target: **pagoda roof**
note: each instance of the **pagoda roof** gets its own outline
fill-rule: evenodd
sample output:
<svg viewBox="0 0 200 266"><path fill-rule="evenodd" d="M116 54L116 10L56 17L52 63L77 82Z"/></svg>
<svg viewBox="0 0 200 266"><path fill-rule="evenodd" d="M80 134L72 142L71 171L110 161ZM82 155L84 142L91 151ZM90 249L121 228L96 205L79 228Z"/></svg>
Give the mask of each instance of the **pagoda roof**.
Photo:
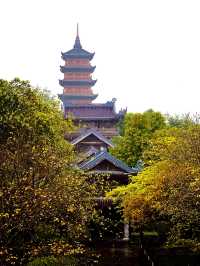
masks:
<svg viewBox="0 0 200 266"><path fill-rule="evenodd" d="M80 99L88 99L93 100L97 98L98 94L89 95L85 95L77 94L79 95L75 94L71 95L72 94L58 94L58 96L63 102L67 102L68 100L72 100L77 99L75 100Z"/></svg>
<svg viewBox="0 0 200 266"><path fill-rule="evenodd" d="M60 66L60 69L62 73L75 72L82 73L86 72L87 73L93 73L96 67L97 66L90 66L84 67L80 66L78 67L64 66Z"/></svg>
<svg viewBox="0 0 200 266"><path fill-rule="evenodd" d="M110 109L114 111L115 105L116 104L112 101L108 101L105 103L94 103L90 104L76 105L72 104L64 106L67 108L78 109L80 108L83 109Z"/></svg>
<svg viewBox="0 0 200 266"><path fill-rule="evenodd" d="M74 48L64 53L61 53L62 57L63 60L72 59L87 59L92 60L92 57L93 59L95 53L91 53L81 48L79 49Z"/></svg>
<svg viewBox="0 0 200 266"><path fill-rule="evenodd" d="M113 143L105 137L98 131L92 128L93 129L90 129L85 132L73 140L72 139L71 144L75 145L79 143L86 138L91 135L93 135L98 139L105 143L106 144L111 147L114 147Z"/></svg>
<svg viewBox="0 0 200 266"><path fill-rule="evenodd" d="M99 152L99 150L93 146L91 146L83 153L79 153L79 155L78 160L79 158L78 164L79 164L85 161L86 159L87 161L90 157Z"/></svg>
<svg viewBox="0 0 200 266"><path fill-rule="evenodd" d="M97 166L99 164L104 161L107 161L114 165L116 167L120 169L124 172L128 174L131 174L139 172L137 168L132 168L130 167L120 160L116 158L109 153L105 150L104 151L100 151L100 152L96 154L92 157L78 165L83 170L91 170ZM104 172L103 170L102 168L102 172ZM112 171L111 172L112 174Z"/></svg>
<svg viewBox="0 0 200 266"><path fill-rule="evenodd" d="M87 158L90 157L90 156L95 154L99 152L98 149L94 148L96 147L91 146L85 153L85 157Z"/></svg>
<svg viewBox="0 0 200 266"><path fill-rule="evenodd" d="M91 53L83 49L80 41L79 35L78 24L77 26L77 33L75 41L73 48L73 49L70 50L64 53L60 53L62 54L62 59L66 60L69 59L80 59L78 58L83 59L81 58L86 59L92 60L93 57L95 53Z"/></svg>
<svg viewBox="0 0 200 266"><path fill-rule="evenodd" d="M72 105L74 104L68 105L66 103L65 108L65 115L67 116L68 113L74 114L73 115L75 119L84 120L118 120L119 116L115 111L114 104L113 106L112 102L106 102L108 103L100 104L94 103L86 105Z"/></svg>
<svg viewBox="0 0 200 266"><path fill-rule="evenodd" d="M94 86L97 80L59 80L59 84L64 87L70 86L72 87L87 86Z"/></svg>

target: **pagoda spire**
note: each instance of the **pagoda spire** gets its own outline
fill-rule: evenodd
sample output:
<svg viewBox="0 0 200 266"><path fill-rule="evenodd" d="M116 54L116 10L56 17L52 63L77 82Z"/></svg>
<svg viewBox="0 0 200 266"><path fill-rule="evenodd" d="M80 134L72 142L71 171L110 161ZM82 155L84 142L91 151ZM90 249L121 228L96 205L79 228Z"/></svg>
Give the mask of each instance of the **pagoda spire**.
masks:
<svg viewBox="0 0 200 266"><path fill-rule="evenodd" d="M79 23L77 23L77 36L79 36Z"/></svg>
<svg viewBox="0 0 200 266"><path fill-rule="evenodd" d="M77 32L74 46L74 49L82 49L81 42L80 44L79 31L79 25L77 22Z"/></svg>

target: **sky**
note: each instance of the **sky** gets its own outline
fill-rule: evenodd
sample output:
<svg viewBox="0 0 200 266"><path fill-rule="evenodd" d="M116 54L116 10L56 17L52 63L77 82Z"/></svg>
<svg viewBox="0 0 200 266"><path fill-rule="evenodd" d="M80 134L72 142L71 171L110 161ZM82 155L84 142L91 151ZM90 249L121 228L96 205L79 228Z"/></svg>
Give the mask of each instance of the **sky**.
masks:
<svg viewBox="0 0 200 266"><path fill-rule="evenodd" d="M73 47L76 33L76 24L79 23L79 35L83 48L91 52L95 52L95 56L91 63L97 66L93 78L98 80L94 87L94 92L100 94L95 102L105 102L117 97L117 109L128 108L128 112L142 112L150 108L164 113L177 114L200 112L200 7L200 0L84 0L0 0L0 78L11 80L15 77L31 81L32 85L48 89L55 95L63 91L57 81L63 77L59 66L63 64L60 51L65 52Z"/></svg>

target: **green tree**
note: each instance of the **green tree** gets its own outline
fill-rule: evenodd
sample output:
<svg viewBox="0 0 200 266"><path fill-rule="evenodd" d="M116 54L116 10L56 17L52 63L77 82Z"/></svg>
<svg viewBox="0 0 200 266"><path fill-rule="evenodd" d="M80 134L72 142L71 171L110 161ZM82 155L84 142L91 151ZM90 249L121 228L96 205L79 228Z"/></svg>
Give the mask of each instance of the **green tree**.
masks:
<svg viewBox="0 0 200 266"><path fill-rule="evenodd" d="M144 151L148 147L150 138L155 131L162 128L166 127L165 121L165 117L159 112L154 112L153 110L149 110L143 113L130 113L125 116L124 123L122 127L123 136L115 137L113 140L115 147L110 150L112 154L127 163L128 165L133 166L137 163L137 161L141 159Z"/></svg>
<svg viewBox="0 0 200 266"><path fill-rule="evenodd" d="M154 133L157 135L153 139L149 148L148 154L149 166L136 177L133 177L132 183L125 187L113 190L109 195L115 198L121 199L125 217L130 220L133 224L138 224L143 227L143 223L147 221L153 223L157 214L161 217L165 217L170 226L170 230L167 232L168 236L168 244L177 245L189 246L194 249L199 249L200 237L200 229L199 225L200 217L199 201L200 173L200 125L194 125L188 128L172 129L164 130Z"/></svg>
<svg viewBox="0 0 200 266"><path fill-rule="evenodd" d="M36 256L66 255L82 251L76 244L87 237L87 224L93 211L95 192L96 194L96 184L88 182L88 177L76 171L72 171L72 165L74 161L74 153L73 148L64 138L64 134L73 128L72 124L64 119L59 107L59 103L46 93L32 87L29 82L16 79L9 82L4 80L0 80L0 129L1 135L0 146L0 253L2 265L20 264L25 264L26 261Z"/></svg>
<svg viewBox="0 0 200 266"><path fill-rule="evenodd" d="M167 123L169 127L182 128L187 128L193 125L198 124L200 123L200 117L197 113L193 115L192 115L189 113L181 115L174 114L176 115L166 115L166 117Z"/></svg>

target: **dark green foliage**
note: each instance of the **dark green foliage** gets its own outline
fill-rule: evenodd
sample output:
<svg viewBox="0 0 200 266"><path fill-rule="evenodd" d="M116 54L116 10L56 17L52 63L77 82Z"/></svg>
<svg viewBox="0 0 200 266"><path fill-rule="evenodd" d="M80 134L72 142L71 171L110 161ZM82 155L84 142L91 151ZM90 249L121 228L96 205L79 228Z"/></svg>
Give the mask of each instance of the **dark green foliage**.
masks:
<svg viewBox="0 0 200 266"><path fill-rule="evenodd" d="M90 232L91 236L91 240L95 241L99 240L103 240L122 239L123 237L123 228L124 224L123 215L121 207L113 204L109 206L105 204L105 206L98 207L93 216L90 222L89 227Z"/></svg>
<svg viewBox="0 0 200 266"><path fill-rule="evenodd" d="M58 259L54 258L56 257L50 256L45 257L37 258L27 264L27 266L58 266L59 264Z"/></svg>
<svg viewBox="0 0 200 266"><path fill-rule="evenodd" d="M188 112L188 114L182 115L168 115L166 116L167 120L167 123L169 127L180 128L188 128L193 125L198 124L200 123L200 116L198 114L194 115L190 115Z"/></svg>
<svg viewBox="0 0 200 266"><path fill-rule="evenodd" d="M111 149L111 153L128 164L130 166L135 166L138 160L140 160L144 151L149 145L149 141L153 133L157 130L166 127L165 121L165 117L159 112L155 112L151 109L143 113L128 113L125 117L124 123L121 127L122 136L116 137L113 140L115 147Z"/></svg>

